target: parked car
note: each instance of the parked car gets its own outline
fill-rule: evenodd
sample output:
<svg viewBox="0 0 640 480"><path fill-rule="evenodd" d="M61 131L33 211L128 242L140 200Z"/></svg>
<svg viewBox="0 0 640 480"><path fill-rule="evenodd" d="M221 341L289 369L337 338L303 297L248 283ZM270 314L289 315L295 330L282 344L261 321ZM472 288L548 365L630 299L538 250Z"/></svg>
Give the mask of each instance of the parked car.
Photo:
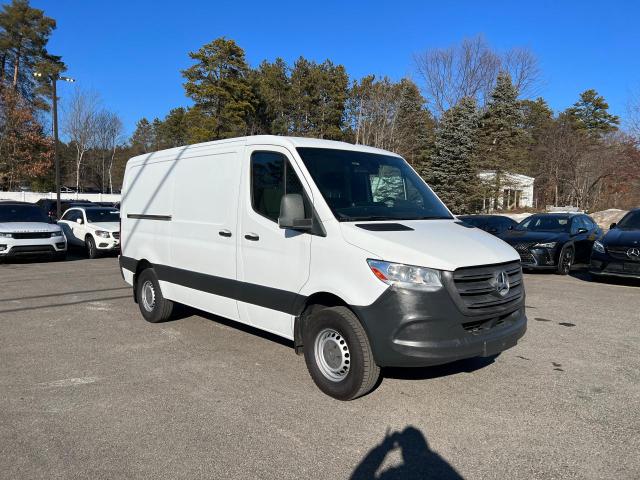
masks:
<svg viewBox="0 0 640 480"><path fill-rule="evenodd" d="M591 256L590 273L594 275L622 276L640 278L640 207L628 212L619 222L611 225L608 233L600 240L594 242Z"/></svg>
<svg viewBox="0 0 640 480"><path fill-rule="evenodd" d="M96 205L104 207L114 208L119 209L120 203L118 202L92 202Z"/></svg>
<svg viewBox="0 0 640 480"><path fill-rule="evenodd" d="M76 189L74 187L62 186L60 188L61 193L76 193Z"/></svg>
<svg viewBox="0 0 640 480"><path fill-rule="evenodd" d="M66 255L67 243L60 227L51 222L43 209L31 203L12 201L0 201L0 261L8 257L29 256L45 256L57 259L63 259Z"/></svg>
<svg viewBox="0 0 640 480"><path fill-rule="evenodd" d="M533 215L524 220L513 229L505 232L500 237L516 249L520 256L523 268L556 270L557 274L568 275L573 264L580 263L588 264L593 243L602 236L602 230L590 217L584 214L562 213L564 214L551 213Z"/></svg>
<svg viewBox="0 0 640 480"><path fill-rule="evenodd" d="M369 147L325 140L271 136L255 136L177 148L136 157L127 162L123 188L121 268L124 280L132 286L143 318L152 323L169 319L175 303L186 304L291 339L297 353L303 354L311 377L324 393L344 401L363 395L376 386L381 366L422 366L446 363L464 358L493 355L515 345L527 329L521 268L517 253L505 243L457 220L408 164L397 154Z"/></svg>
<svg viewBox="0 0 640 480"><path fill-rule="evenodd" d="M497 236L518 225L518 222L508 217L501 215L460 215L458 218L468 224L481 229L487 232Z"/></svg>
<svg viewBox="0 0 640 480"><path fill-rule="evenodd" d="M48 215L51 219L57 219L57 201L54 197L54 199L41 199L36 202L35 203L46 211ZM85 200L61 200L61 212L65 212L69 208L77 206L89 206L94 205L91 201Z"/></svg>
<svg viewBox="0 0 640 480"><path fill-rule="evenodd" d="M58 223L62 226L69 245L81 246L85 248L89 258L95 258L103 253L120 251L120 220L119 211L113 208L90 206L78 206L67 209Z"/></svg>

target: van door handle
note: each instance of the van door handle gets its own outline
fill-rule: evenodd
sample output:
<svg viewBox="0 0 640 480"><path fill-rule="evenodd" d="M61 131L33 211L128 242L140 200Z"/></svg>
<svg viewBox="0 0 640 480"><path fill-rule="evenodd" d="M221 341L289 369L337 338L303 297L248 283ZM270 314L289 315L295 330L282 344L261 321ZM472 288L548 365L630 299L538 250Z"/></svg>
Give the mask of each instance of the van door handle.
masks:
<svg viewBox="0 0 640 480"><path fill-rule="evenodd" d="M249 233L244 236L245 239L252 241L257 241L259 240L259 236L257 234L253 233Z"/></svg>
<svg viewBox="0 0 640 480"><path fill-rule="evenodd" d="M219 230L219 235L225 237L231 237L232 235L231 231L225 229L220 231Z"/></svg>

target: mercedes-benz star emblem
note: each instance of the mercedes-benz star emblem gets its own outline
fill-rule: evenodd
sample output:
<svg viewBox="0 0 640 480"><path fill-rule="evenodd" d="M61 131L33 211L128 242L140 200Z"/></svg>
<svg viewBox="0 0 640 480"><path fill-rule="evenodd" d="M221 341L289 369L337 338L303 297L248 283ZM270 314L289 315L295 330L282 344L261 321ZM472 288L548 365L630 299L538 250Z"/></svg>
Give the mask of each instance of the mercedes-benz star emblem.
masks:
<svg viewBox="0 0 640 480"><path fill-rule="evenodd" d="M631 259L640 260L640 249L635 247L627 250L627 256Z"/></svg>
<svg viewBox="0 0 640 480"><path fill-rule="evenodd" d="M496 283L495 284L496 292L502 297L506 296L510 289L509 279L507 274L504 270L496 273L495 278Z"/></svg>

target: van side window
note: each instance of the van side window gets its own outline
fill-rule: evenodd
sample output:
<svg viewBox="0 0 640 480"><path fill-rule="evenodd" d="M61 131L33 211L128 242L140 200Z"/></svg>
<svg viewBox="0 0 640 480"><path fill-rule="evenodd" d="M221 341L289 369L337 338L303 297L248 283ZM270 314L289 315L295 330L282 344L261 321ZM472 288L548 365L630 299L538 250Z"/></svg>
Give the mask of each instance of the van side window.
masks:
<svg viewBox="0 0 640 480"><path fill-rule="evenodd" d="M302 184L285 156L281 153L265 151L261 152L254 152L251 157L251 200L253 209L259 214L277 223L279 215L281 199L284 193L301 193L305 200L305 212L308 208L307 201Z"/></svg>

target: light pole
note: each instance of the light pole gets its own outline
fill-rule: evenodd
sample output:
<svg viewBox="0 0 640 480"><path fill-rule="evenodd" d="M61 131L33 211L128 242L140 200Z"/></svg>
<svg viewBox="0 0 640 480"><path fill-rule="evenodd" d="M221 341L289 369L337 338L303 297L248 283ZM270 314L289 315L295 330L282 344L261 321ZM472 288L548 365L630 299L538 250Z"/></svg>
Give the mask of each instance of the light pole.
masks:
<svg viewBox="0 0 640 480"><path fill-rule="evenodd" d="M60 183L60 169L58 153L58 129L57 106L57 81L75 82L75 79L57 74L48 74L40 72L34 72L34 76L39 78L46 77L51 81L52 87L52 110L53 122L54 144L54 157L55 173L56 195L57 200L56 213L58 219L60 218L61 214Z"/></svg>

